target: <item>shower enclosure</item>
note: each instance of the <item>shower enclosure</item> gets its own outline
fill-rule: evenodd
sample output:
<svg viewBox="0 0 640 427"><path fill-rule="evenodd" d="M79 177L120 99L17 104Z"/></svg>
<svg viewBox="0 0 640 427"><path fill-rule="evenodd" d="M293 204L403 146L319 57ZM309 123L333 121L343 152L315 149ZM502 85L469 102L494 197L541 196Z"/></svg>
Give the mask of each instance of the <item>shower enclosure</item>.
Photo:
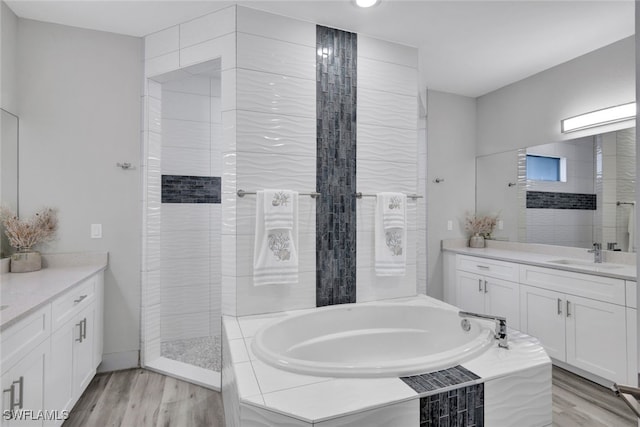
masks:
<svg viewBox="0 0 640 427"><path fill-rule="evenodd" d="M146 150L143 178L146 198L143 281L143 366L211 388L220 388L221 350L221 194L220 190L222 166L221 145L222 138L221 115L221 61L217 59L157 76L148 79Z"/></svg>

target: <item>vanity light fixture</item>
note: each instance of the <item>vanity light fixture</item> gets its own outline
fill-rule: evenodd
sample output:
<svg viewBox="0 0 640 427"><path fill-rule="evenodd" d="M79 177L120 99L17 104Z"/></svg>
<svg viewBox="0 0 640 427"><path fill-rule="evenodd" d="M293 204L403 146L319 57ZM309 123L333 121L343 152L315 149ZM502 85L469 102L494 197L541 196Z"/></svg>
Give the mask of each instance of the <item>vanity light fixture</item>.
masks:
<svg viewBox="0 0 640 427"><path fill-rule="evenodd" d="M381 1L379 0L355 0L355 4L360 7L363 8L368 8L373 6L379 3Z"/></svg>
<svg viewBox="0 0 640 427"><path fill-rule="evenodd" d="M591 112L565 119L561 121L561 129L562 133L566 133L589 128L610 124L632 119L636 118L636 103L632 102Z"/></svg>

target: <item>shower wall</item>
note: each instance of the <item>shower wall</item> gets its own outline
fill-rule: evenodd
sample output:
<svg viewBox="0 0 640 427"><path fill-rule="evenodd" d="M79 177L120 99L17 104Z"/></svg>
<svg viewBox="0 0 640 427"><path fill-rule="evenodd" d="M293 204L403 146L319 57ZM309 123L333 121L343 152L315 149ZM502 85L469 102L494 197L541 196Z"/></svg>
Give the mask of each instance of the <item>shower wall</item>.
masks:
<svg viewBox="0 0 640 427"><path fill-rule="evenodd" d="M216 336L220 334L221 280L220 247L221 223L220 184L221 168L221 112L220 79L199 75L184 74L181 78L162 83L162 141L161 160L162 188L160 254L161 339L163 343L170 341ZM163 357L167 355L163 344Z"/></svg>

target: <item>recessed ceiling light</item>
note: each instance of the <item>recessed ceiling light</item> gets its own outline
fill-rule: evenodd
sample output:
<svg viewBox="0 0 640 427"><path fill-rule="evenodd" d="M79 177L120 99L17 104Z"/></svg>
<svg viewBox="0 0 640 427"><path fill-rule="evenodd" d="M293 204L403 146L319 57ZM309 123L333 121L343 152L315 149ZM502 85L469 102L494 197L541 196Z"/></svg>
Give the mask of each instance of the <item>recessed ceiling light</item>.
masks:
<svg viewBox="0 0 640 427"><path fill-rule="evenodd" d="M381 1L379 0L355 0L355 4L360 7L365 8L371 7L379 3Z"/></svg>

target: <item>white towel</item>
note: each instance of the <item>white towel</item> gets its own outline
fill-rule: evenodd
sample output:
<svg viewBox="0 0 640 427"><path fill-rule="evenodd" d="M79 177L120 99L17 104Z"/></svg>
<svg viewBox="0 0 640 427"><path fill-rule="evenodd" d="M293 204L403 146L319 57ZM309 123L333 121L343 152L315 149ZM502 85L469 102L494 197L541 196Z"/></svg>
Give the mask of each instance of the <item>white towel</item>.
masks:
<svg viewBox="0 0 640 427"><path fill-rule="evenodd" d="M636 248L635 240L636 238L635 234L636 218L636 211L635 202L630 205L628 224L628 232L629 236L628 243L628 252L635 252Z"/></svg>
<svg viewBox="0 0 640 427"><path fill-rule="evenodd" d="M294 220L293 207L294 203L293 200L294 192L289 190L263 190L264 200L264 225L267 230L282 229L292 229Z"/></svg>
<svg viewBox="0 0 640 427"><path fill-rule="evenodd" d="M281 203L277 206L272 204L276 192L266 190L257 192L256 209L256 224L254 254L254 286L274 284L298 284L298 228L297 224L298 210L298 193L289 191L282 192L290 195L285 206ZM271 210L271 206L287 208L277 213L271 213L268 220L266 214L267 210ZM285 210L290 212L285 215Z"/></svg>
<svg viewBox="0 0 640 427"><path fill-rule="evenodd" d="M405 207L406 203L406 195L399 193L379 193L377 196L377 205L375 215L375 267L376 275L381 276L404 276L406 272L406 211Z"/></svg>

